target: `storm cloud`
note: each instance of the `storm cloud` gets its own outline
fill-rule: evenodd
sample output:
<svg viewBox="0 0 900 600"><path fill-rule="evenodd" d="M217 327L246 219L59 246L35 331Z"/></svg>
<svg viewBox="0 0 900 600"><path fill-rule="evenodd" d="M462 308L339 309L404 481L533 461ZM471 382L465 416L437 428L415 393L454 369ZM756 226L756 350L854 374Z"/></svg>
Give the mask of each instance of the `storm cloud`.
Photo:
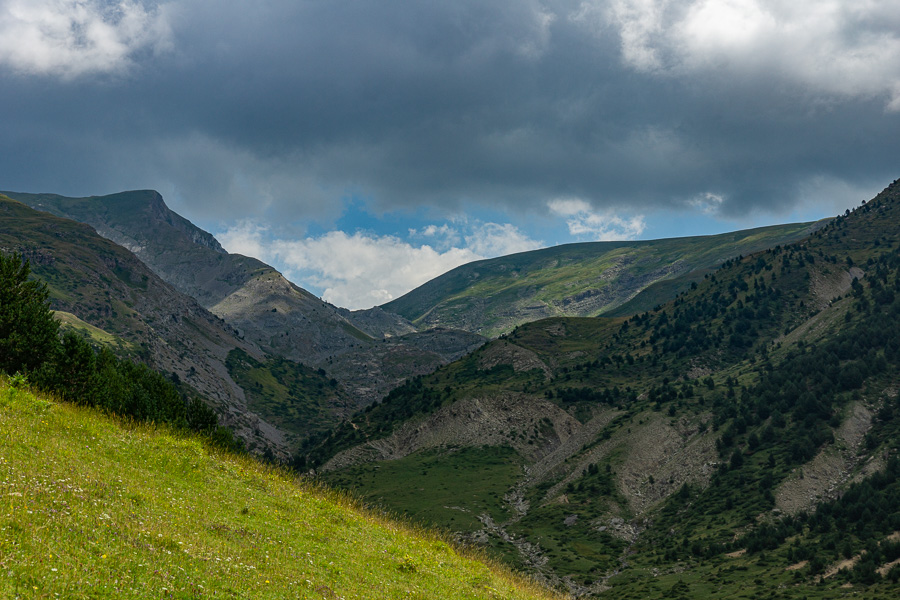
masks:
<svg viewBox="0 0 900 600"><path fill-rule="evenodd" d="M375 212L429 206L448 214L481 204L513 213L568 215L573 227L605 229L588 218L624 209L645 213L663 209L739 217L757 212L783 212L830 189L876 191L896 177L900 152L900 19L895 0L778 2L773 0L455 0L451 2L411 2L407 0L265 0L251 4L229 0L117 1L81 0L0 0L0 132L4 138L0 175L4 188L81 195L140 188L157 188L177 210L202 221L328 222L340 216L346 198L364 199ZM619 223L634 232L642 228L631 217Z"/></svg>

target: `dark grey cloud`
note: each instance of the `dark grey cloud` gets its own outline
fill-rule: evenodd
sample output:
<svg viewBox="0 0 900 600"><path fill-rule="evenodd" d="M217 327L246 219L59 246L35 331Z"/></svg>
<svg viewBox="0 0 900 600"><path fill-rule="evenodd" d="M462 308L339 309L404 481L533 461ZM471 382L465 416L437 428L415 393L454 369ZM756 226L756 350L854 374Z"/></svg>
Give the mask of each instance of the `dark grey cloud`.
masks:
<svg viewBox="0 0 900 600"><path fill-rule="evenodd" d="M792 11L763 0L736 2L468 0L450 2L274 0L252 4L223 0L177 0L166 3L87 2L115 33L116 44L75 42L60 56L37 43L30 55L0 48L0 133L5 141L0 162L0 180L5 188L75 194L104 193L139 187L159 188L179 210L201 219L334 217L348 193L368 198L379 208L500 204L511 210L539 209L553 198L576 197L595 205L649 211L656 207L690 208L694 199L711 193L722 200L719 210L732 218L758 210L783 210L823 179L866 190L897 177L900 136L900 32L887 0L855 9L798 2ZM0 34L12 40L26 25L10 16L13 0L0 0ZM793 26L817 27L817 37L785 34Z"/></svg>

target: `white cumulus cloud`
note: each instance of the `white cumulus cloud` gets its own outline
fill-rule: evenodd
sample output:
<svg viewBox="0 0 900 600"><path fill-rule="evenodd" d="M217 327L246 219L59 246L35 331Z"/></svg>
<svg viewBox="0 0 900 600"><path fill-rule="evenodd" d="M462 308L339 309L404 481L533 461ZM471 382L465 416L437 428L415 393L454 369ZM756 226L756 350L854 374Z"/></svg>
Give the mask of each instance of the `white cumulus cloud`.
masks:
<svg viewBox="0 0 900 600"><path fill-rule="evenodd" d="M428 245L416 247L394 236L376 236L360 232L350 235L341 231L332 231L322 236L296 241L278 240L271 243L271 251L288 269L289 278L309 281L317 287L323 289L322 298L336 305L353 309L369 307L386 302L450 269L480 257L468 249L453 248L441 253Z"/></svg>
<svg viewBox="0 0 900 600"><path fill-rule="evenodd" d="M216 236L221 245L230 253L259 258L264 261L269 254L269 251L264 244L263 239L267 232L267 228L251 220L244 220Z"/></svg>
<svg viewBox="0 0 900 600"><path fill-rule="evenodd" d="M465 238L467 248L484 258L500 256L533 250L542 247L543 243L531 239L512 224L499 224L498 223L479 223Z"/></svg>
<svg viewBox="0 0 900 600"><path fill-rule="evenodd" d="M55 75L68 80L85 74L120 72L128 67L134 53L145 50L157 51L171 47L171 29L167 4L148 7L141 3L130 0L107 2L100 0L0 0L0 65L28 74Z"/></svg>
<svg viewBox="0 0 900 600"><path fill-rule="evenodd" d="M642 233L646 227L643 216L639 215L629 218L624 218L617 215L610 210L597 211L586 201L576 198L562 198L549 201L547 205L552 215L565 218L570 234L583 238L588 238L598 241L627 240L634 239Z"/></svg>
<svg viewBox="0 0 900 600"><path fill-rule="evenodd" d="M678 75L697 72L754 75L770 78L776 76L799 84L817 93L846 98L884 97L887 110L900 110L900 11L895 0L796 0L792 2L777 0L616 0L612 1L586 0L572 19L599 29L610 24L619 31L623 62L637 70Z"/></svg>
<svg viewBox="0 0 900 600"><path fill-rule="evenodd" d="M705 192L688 200L688 204L692 207L707 215L715 215L719 213L720 209L724 202L725 198L721 195L710 192Z"/></svg>
<svg viewBox="0 0 900 600"><path fill-rule="evenodd" d="M273 239L268 229L254 222L244 221L216 236L229 252L253 256L280 268L288 278L302 286L321 290L322 299L339 306L352 309L367 308L387 302L456 267L475 260L538 248L542 244L530 239L511 224L477 223L461 233L452 225L431 226L409 232L415 236L434 236L465 241L464 245L438 249L429 244L414 245L396 236L356 232L331 231L323 235L299 240Z"/></svg>

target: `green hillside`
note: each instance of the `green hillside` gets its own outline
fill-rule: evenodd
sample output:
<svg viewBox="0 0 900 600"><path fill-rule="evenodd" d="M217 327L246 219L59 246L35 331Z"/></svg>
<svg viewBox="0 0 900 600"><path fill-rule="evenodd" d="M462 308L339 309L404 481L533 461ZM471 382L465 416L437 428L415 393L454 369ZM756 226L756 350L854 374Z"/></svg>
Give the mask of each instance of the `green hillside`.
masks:
<svg viewBox="0 0 900 600"><path fill-rule="evenodd" d="M116 355L130 358L135 356L136 350L135 345L86 322L74 315L64 311L55 311L54 317L59 321L62 331L73 331L78 333L86 339L90 340L91 344L98 347L109 347Z"/></svg>
<svg viewBox="0 0 900 600"><path fill-rule="evenodd" d="M593 316L608 313L630 300L635 313L669 300L728 259L801 239L825 223L805 223L767 227L719 235L632 242L602 242L570 244L480 261L461 266L382 306L384 310L399 314L421 327L445 326L471 331L492 337L508 332L518 325L551 316Z"/></svg>
<svg viewBox="0 0 900 600"><path fill-rule="evenodd" d="M570 593L628 598L782 598L895 597L900 576L900 410L900 182L895 182L877 197L798 242L731 259L665 304L624 318L552 318L525 324L460 360L395 390L384 401L310 443L300 464L316 467L324 480L355 491L368 500L455 531L462 538L489 548L514 566L539 575ZM455 490L440 486L450 476Z"/></svg>
<svg viewBox="0 0 900 600"><path fill-rule="evenodd" d="M200 439L158 428L113 420L95 412L36 395L27 389L12 387L5 378L0 379L0 536L0 596L11 598L366 598L486 598L551 598L534 585L460 554L439 538L401 526L378 514L362 510L340 496L317 488L255 461L210 450Z"/></svg>
<svg viewBox="0 0 900 600"><path fill-rule="evenodd" d="M301 439L330 427L339 422L352 405L335 379L328 378L323 370L316 370L302 364L277 357L259 361L240 349L233 349L226 358L226 366L231 376L247 393L249 408L283 430Z"/></svg>

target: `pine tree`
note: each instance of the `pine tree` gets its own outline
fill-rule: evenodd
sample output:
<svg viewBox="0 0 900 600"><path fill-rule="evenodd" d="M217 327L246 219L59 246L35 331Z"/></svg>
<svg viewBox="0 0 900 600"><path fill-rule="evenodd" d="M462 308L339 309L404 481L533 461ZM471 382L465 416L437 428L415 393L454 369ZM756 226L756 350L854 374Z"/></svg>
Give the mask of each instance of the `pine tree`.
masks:
<svg viewBox="0 0 900 600"><path fill-rule="evenodd" d="M59 325L50 309L48 298L49 293L45 283L29 279L30 265L17 254L6 255L0 252L0 371L13 374L18 371L30 372L36 369L53 354L59 343L58 338Z"/></svg>

